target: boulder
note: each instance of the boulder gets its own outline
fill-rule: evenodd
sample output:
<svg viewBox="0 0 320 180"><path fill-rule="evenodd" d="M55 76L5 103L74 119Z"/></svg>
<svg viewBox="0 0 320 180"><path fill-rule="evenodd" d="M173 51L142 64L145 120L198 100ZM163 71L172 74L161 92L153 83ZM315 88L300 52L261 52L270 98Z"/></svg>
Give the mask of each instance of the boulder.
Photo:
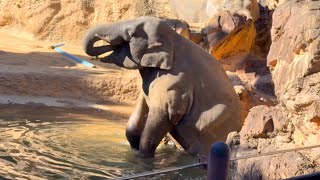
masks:
<svg viewBox="0 0 320 180"><path fill-rule="evenodd" d="M207 48L210 54L212 54L215 58L221 62L225 70L231 71L235 71L242 68L245 59L248 55L254 43L256 35L256 31L254 23L259 17L259 10L258 5L256 1L242 0L231 0L224 4L222 1L216 0L209 0L207 6L207 12L210 8L210 19L207 23L206 27L202 31L205 37L205 40L207 44Z"/></svg>
<svg viewBox="0 0 320 180"><path fill-rule="evenodd" d="M239 133L241 138L250 137L267 137L267 133L272 133L276 131L282 130L285 125L287 125L287 123L284 117L282 117L282 113L280 108L276 106L277 107L270 107L263 105L259 105L261 106L256 106L250 109L250 111L248 115L240 132Z"/></svg>
<svg viewBox="0 0 320 180"><path fill-rule="evenodd" d="M242 16L238 14L232 14L229 12L221 12L209 20L207 27L206 25L202 32L205 34L205 39L208 45L208 49L210 54L214 56L217 60L221 61L222 64L225 70L234 71L240 68L243 62L244 58L246 58L250 51L255 39L256 35L254 24L252 20L246 20L246 17Z"/></svg>

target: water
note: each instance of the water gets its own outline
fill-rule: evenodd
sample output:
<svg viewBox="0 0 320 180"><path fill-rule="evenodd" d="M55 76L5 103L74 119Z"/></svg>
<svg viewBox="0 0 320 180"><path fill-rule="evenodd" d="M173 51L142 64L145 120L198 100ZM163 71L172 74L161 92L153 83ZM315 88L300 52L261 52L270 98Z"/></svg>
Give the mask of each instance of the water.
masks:
<svg viewBox="0 0 320 180"><path fill-rule="evenodd" d="M197 159L180 150L168 145L162 145L157 149L155 158L150 159L143 159L138 157L130 148L125 136L125 129L128 113L120 113L131 111L131 108L116 106L111 106L112 111L108 111L100 112L96 110L80 110L56 108L24 106L14 106L10 107L0 107L0 179L30 179L34 180L39 179L108 179L131 174L175 166L179 166L197 163ZM201 169L195 168L153 177L151 179L205 179L206 172Z"/></svg>

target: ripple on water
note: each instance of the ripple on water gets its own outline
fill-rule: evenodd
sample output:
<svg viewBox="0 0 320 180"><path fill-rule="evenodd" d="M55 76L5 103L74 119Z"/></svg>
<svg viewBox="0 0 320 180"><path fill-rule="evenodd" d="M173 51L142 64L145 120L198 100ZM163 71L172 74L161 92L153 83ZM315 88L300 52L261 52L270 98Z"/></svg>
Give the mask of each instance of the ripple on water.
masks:
<svg viewBox="0 0 320 180"><path fill-rule="evenodd" d="M109 114L117 120L107 120L108 116L98 116L96 111L93 115L88 112L78 112L71 114L69 110L57 110L52 113L49 109L46 113L33 114L40 111L31 111L15 109L15 113L10 115L8 109L4 110L0 108L0 167L0 176L8 178L41 179L72 179L76 178L85 179L102 179L126 175L157 169L166 168L172 166L179 166L197 162L197 160L184 152L177 150L171 146L162 146L157 150L155 158L151 160L138 158L131 150L125 136L125 125L126 120L123 115ZM192 170L171 173L154 177L152 179L204 179L204 170L194 169ZM2 118L1 115L8 113ZM14 117L16 113L20 116Z"/></svg>

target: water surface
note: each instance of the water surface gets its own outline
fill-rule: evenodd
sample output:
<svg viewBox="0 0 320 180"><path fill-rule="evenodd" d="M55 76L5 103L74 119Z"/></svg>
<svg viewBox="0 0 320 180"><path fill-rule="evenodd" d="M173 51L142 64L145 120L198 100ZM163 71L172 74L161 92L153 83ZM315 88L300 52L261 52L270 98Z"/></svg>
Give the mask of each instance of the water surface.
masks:
<svg viewBox="0 0 320 180"><path fill-rule="evenodd" d="M151 159L142 159L132 152L125 137L125 128L128 115L132 108L124 106L115 106L110 106L110 111L103 111L83 109L51 108L40 106L20 106L0 107L0 177L11 179L103 179L108 179L131 174L175 166L179 166L197 163L197 159L180 150L170 145L162 145L157 149L155 158ZM195 168L172 173L156 176L151 179L205 179L206 172L201 169Z"/></svg>

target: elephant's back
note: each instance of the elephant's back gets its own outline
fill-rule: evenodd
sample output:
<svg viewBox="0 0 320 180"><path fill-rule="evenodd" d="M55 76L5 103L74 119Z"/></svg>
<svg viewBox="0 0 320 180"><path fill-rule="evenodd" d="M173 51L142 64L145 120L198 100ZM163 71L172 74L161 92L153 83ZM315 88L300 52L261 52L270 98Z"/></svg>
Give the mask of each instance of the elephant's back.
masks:
<svg viewBox="0 0 320 180"><path fill-rule="evenodd" d="M189 58L190 67L191 71L189 72L188 77L194 81L194 95L195 101L199 101L200 105L212 106L212 105L221 103L231 105L237 101L239 101L238 97L235 92L233 86L221 64L213 57L200 47L196 47L202 50L197 50L197 53L192 53L190 60ZM193 50L195 47L192 47ZM198 45L193 45L194 46Z"/></svg>
<svg viewBox="0 0 320 180"><path fill-rule="evenodd" d="M213 107L218 104L223 104L227 106L234 114L239 114L240 110L240 102L231 82L222 66L216 59L209 54L205 50L194 43L187 40L182 37L185 44L183 52L185 58L180 59L176 61L176 65L181 67L178 71L183 71L188 82L192 87L193 90L192 95L193 97L192 108L189 113L195 113L207 111ZM240 116L239 121L240 123Z"/></svg>
<svg viewBox="0 0 320 180"><path fill-rule="evenodd" d="M226 140L227 136L229 132L240 130L240 102L226 73L218 61L213 58L213 57L196 45L190 45L190 50L188 53L189 58L187 59L186 66L187 78L193 85L193 101L190 110L186 114L177 128L182 132L189 128L189 135L185 135L185 140L190 142L186 144L193 144L200 147L195 149L200 153L207 152L209 149L212 142ZM192 141L199 141L196 143ZM193 135L196 138L192 138Z"/></svg>

